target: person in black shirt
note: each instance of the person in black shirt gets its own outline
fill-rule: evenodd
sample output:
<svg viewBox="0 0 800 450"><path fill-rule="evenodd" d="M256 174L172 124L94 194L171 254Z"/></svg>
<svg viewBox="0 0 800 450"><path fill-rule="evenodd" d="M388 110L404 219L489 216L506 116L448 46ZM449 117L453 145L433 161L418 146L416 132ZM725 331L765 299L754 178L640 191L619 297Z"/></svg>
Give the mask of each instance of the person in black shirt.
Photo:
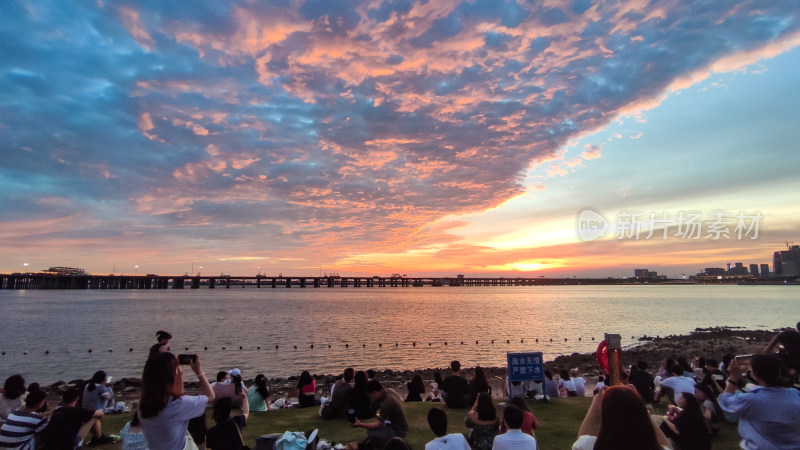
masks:
<svg viewBox="0 0 800 450"><path fill-rule="evenodd" d="M639 360L636 365L631 367L629 378L629 382L636 388L643 400L647 403L653 402L655 395L655 390L654 378L648 371L648 365L645 361Z"/></svg>
<svg viewBox="0 0 800 450"><path fill-rule="evenodd" d="M103 415L103 410L94 411L76 406L79 395L78 389L70 388L62 394L62 404L53 411L48 425L41 435L41 439L44 444L43 448L50 450L72 450L78 447L79 443L91 432L93 438L90 445L99 445L113 442L112 438L101 434L100 419Z"/></svg>
<svg viewBox="0 0 800 450"><path fill-rule="evenodd" d="M469 392L469 384L467 380L460 375L461 366L459 361L452 361L450 366L453 373L444 379L440 390L443 391L443 397L448 408L463 408L467 407L467 396Z"/></svg>
<svg viewBox="0 0 800 450"><path fill-rule="evenodd" d="M232 401L231 397L222 397L215 402L213 413L213 417L217 425L208 430L206 438L206 448L214 450L240 450L245 448L241 434L241 430L245 427L247 419L249 415L249 405L246 392L243 389L239 394L242 398L242 414L231 417Z"/></svg>
<svg viewBox="0 0 800 450"><path fill-rule="evenodd" d="M152 356L161 352L167 352L167 346L172 338L171 334L164 330L160 330L156 333L157 341L159 341L150 348L148 358Z"/></svg>

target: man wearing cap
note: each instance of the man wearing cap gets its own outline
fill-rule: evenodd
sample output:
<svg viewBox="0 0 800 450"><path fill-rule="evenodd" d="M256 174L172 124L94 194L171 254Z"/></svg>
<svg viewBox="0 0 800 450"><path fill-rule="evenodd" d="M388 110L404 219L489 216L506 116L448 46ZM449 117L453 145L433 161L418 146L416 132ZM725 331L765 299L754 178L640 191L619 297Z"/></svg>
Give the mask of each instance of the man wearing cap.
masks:
<svg viewBox="0 0 800 450"><path fill-rule="evenodd" d="M247 389L244 384L241 377L241 372L239 368L234 368L229 371L230 378L225 379L222 383L225 384L232 384L237 381L241 386L242 390L246 391Z"/></svg>
<svg viewBox="0 0 800 450"><path fill-rule="evenodd" d="M148 358L156 354L167 351L167 346L172 337L171 334L163 330L159 330L156 334L157 340L158 342L151 347L149 353Z"/></svg>

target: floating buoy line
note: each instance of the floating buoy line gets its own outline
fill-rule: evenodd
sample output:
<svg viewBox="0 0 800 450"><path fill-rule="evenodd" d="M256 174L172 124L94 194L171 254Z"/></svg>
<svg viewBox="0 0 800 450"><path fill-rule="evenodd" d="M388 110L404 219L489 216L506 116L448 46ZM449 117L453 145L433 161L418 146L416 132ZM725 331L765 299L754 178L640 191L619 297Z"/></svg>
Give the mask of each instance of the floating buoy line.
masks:
<svg viewBox="0 0 800 450"><path fill-rule="evenodd" d="M59 352L70 353L79 349L46 349L38 351L23 350L22 355L37 354L51 355ZM524 337L519 339L519 344L533 341L537 344L541 342L550 343L559 342L562 338L542 337ZM499 342L505 341L505 345L496 345L497 339L491 339L481 344L481 340L474 340L474 346L493 346L499 348L503 348L513 343L516 344L516 340L504 339ZM432 340L426 342L428 348L439 347L449 347L452 342L445 340L440 341ZM291 349L296 351L313 350L319 348L313 343L301 346L292 344ZM350 349L352 343L346 342L322 344L329 349L336 347ZM411 341L407 343L398 342L393 343L395 348L406 347L417 348L417 341ZM361 348L365 350L369 348L383 349L383 342L376 343L362 343ZM212 347L204 345L195 348L205 351L220 349L225 352L230 349L226 346ZM252 346L239 345L237 350L262 350L262 345ZM651 336L643 335L638 339L643 340L659 338L661 336ZM179 351L191 352L193 347L185 346ZM596 337L588 337L586 342L596 342ZM0 357L14 352L0 351ZM93 348L89 348L82 351L93 354ZM584 342L584 337L580 336L575 339L579 342ZM459 341L461 346L470 345L464 341ZM280 350L280 345L275 343L274 350ZM569 337L563 337L563 342L569 342ZM129 347L127 352L134 352L135 348ZM109 347L106 353L111 353L115 350ZM178 349L167 349L177 353ZM636 340L636 336L631 336L632 341ZM357 348L357 343L352 346ZM234 346L229 350L234 350ZM147 350L143 348L143 352Z"/></svg>

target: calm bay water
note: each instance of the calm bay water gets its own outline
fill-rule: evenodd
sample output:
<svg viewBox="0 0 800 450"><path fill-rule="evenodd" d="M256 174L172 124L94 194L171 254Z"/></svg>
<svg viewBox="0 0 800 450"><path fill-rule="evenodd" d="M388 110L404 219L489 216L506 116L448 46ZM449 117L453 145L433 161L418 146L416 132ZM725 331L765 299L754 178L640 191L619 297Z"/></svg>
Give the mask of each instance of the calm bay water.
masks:
<svg viewBox="0 0 800 450"><path fill-rule="evenodd" d="M765 330L794 325L800 317L797 286L748 286L638 285L632 286L465 287L381 288L249 288L147 291L0 291L0 353L0 380L19 372L28 380L43 383L89 377L94 371L103 369L115 377L139 376L156 331L164 328L175 336L170 345L173 353L199 353L207 374L239 366L246 379L262 372L269 377L287 377L308 370L314 373L339 373L345 367L388 369L411 369L446 366L454 358L466 365L504 366L507 351L543 351L547 361L560 354L593 351L605 332L622 334L624 346L638 342L631 336L683 334L700 327L728 326Z"/></svg>

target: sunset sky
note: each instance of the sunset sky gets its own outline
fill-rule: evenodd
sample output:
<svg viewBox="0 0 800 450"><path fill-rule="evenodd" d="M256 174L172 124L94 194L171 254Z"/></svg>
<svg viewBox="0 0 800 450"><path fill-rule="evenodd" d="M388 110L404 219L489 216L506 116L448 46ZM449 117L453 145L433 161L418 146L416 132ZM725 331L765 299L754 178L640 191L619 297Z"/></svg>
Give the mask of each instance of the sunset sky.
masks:
<svg viewBox="0 0 800 450"><path fill-rule="evenodd" d="M92 273L187 273L251 275L262 273L368 275L627 276L640 267L675 276L731 262L771 263L772 252L800 239L800 6L797 0L753 1L431 0L135 1L6 1L0 5L0 273L43 269L57 265L81 267ZM612 225L605 236L589 241L578 235L578 214L588 208ZM628 217L651 217L665 218L667 239L644 222L639 240L612 227ZM680 235L680 214L702 216L700 237ZM759 222L739 239L735 232L738 215ZM715 224L728 229L728 237L706 231Z"/></svg>

